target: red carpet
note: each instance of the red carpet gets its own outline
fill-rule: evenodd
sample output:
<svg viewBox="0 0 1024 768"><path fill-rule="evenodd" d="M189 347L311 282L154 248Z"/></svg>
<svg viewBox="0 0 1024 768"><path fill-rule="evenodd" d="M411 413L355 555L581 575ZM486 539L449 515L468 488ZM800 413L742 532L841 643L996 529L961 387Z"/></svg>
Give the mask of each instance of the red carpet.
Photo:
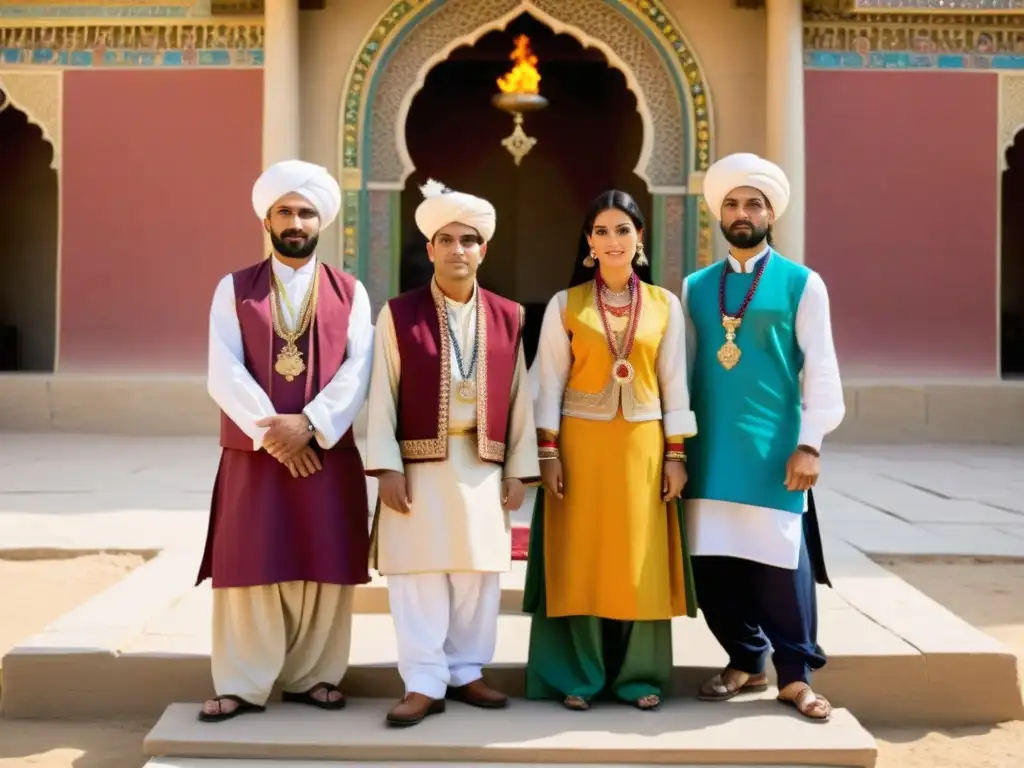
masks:
<svg viewBox="0 0 1024 768"><path fill-rule="evenodd" d="M530 530L528 526L513 526L511 531L512 547L512 561L526 561L528 552Z"/></svg>

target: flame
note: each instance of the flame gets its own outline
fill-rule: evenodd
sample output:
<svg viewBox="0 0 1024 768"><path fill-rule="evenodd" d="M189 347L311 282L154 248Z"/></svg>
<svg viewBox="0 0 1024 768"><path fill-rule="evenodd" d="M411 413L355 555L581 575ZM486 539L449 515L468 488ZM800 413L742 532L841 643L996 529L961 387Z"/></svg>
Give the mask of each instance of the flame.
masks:
<svg viewBox="0 0 1024 768"><path fill-rule="evenodd" d="M530 48L530 39L525 35L521 35L515 39L515 48L509 57L516 65L505 75L497 80L497 85L502 93L512 93L538 94L541 77L536 67L538 60Z"/></svg>

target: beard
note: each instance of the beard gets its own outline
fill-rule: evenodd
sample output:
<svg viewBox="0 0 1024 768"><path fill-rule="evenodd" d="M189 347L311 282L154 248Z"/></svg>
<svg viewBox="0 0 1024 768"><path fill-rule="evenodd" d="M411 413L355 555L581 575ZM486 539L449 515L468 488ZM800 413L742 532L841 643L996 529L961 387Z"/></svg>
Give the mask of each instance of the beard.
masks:
<svg viewBox="0 0 1024 768"><path fill-rule="evenodd" d="M760 227L749 222L742 222L748 226L746 228L738 225L740 223L735 223L728 229L725 224L721 224L721 230L725 238L730 245L739 248L751 248L762 242L767 236L769 232L769 226Z"/></svg>
<svg viewBox="0 0 1024 768"><path fill-rule="evenodd" d="M309 236L298 230L284 230L280 236L270 230L270 236L273 247L280 255L288 258L303 259L312 255L318 245L318 234ZM306 238L300 242L288 242L283 238L298 236Z"/></svg>

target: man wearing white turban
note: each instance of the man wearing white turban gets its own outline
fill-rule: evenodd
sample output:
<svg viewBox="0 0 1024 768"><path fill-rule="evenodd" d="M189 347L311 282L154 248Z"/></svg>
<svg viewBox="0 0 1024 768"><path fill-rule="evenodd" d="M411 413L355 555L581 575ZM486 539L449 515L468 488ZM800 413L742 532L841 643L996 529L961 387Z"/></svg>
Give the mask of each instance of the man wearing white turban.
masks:
<svg viewBox="0 0 1024 768"><path fill-rule="evenodd" d="M337 183L323 167L293 159L270 167L254 184L251 202L273 245L271 257L223 278L215 290L210 317L208 391L221 410L221 460L213 492L206 548L197 583L212 579L214 608L211 663L216 697L205 704L199 718L212 723L264 708L275 683L281 683L284 700L335 711L346 703L338 687L348 666L354 586L368 581L367 497L363 465L353 437L352 424L366 397L372 361L373 336L369 298L360 282L315 257L319 234L339 213L341 194Z"/></svg>
<svg viewBox="0 0 1024 768"><path fill-rule="evenodd" d="M810 688L811 673L827 662L817 641L816 581L827 584L811 488L817 480L822 439L841 423L846 411L831 330L828 295L820 275L787 259L773 249L771 229L789 204L790 184L780 167L751 153L728 155L710 167L704 179L704 197L730 247L727 259L689 275L682 286L691 379L691 399L700 432L686 443L689 481L684 493L688 535L698 601L711 630L730 657L726 668L701 686L697 698L715 702L768 688L764 665L770 648L779 683L779 699L813 720L828 720L832 705Z"/></svg>
<svg viewBox="0 0 1024 768"><path fill-rule="evenodd" d="M485 684L481 670L494 656L501 595L500 573L511 569L510 512L522 506L526 483L539 480L537 445L522 338L523 307L479 287L475 277L495 228L495 210L489 202L428 180L416 216L435 274L429 285L390 299L378 316L368 410L367 473L379 479L379 501L375 515L372 548L373 567L386 577L398 644L398 665L407 693L386 716L389 725L410 726L445 710L445 697L483 708L504 708L508 697Z"/></svg>

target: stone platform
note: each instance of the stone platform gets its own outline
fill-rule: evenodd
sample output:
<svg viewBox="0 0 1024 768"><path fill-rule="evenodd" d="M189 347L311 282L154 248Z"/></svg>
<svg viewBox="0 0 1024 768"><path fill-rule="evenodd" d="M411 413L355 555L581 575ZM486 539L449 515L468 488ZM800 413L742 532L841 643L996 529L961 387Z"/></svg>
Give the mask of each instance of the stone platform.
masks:
<svg viewBox="0 0 1024 768"><path fill-rule="evenodd" d="M389 699L354 699L342 713L312 711L299 705L284 706L212 726L196 721L194 706L181 704L171 706L146 739L145 750L151 756L371 761L441 761L468 764L513 762L597 764L756 765L765 763L873 767L877 749L873 737L845 710L836 711L831 722L824 726L790 714L773 700L763 698L716 705L703 704L690 700L674 700L653 714L627 710L618 705L598 706L586 713L570 712L551 702L514 701L506 711L495 712L449 703L447 712L406 730L386 728L382 718L393 701Z"/></svg>
<svg viewBox="0 0 1024 768"><path fill-rule="evenodd" d="M821 623L819 638L831 661L815 678L816 689L867 723L981 724L1024 717L1014 657L1008 649L920 593L842 541L829 537L825 545L835 589L819 588ZM3 660L2 704L5 717L59 718L157 715L173 702L193 702L192 708L212 694L209 669L211 592L206 587L190 587L199 553L192 549L170 549L157 556L121 582L14 648ZM396 698L403 693L395 662L397 654L383 579L358 589L350 668L343 685L350 696ZM530 620L519 612L525 571L520 563L503 578L503 614L500 619L497 652L487 674L493 682L515 696L522 693ZM685 700L701 679L722 667L727 659L701 620L678 619L674 621L675 691ZM72 696L52 697L52 681L59 679Z"/></svg>

